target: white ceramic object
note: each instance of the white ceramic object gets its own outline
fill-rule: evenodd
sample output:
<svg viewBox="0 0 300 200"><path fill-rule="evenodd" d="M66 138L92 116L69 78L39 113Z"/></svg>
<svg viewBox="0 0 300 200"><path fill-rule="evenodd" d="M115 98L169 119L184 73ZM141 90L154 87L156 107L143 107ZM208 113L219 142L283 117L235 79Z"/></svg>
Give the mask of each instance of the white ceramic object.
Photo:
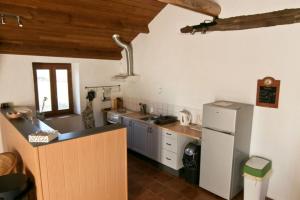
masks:
<svg viewBox="0 0 300 200"><path fill-rule="evenodd" d="M22 115L22 113L18 112L7 112L6 114L8 118L12 119L16 119L21 117Z"/></svg>
<svg viewBox="0 0 300 200"><path fill-rule="evenodd" d="M190 112L187 111L187 110L184 110L180 111L180 117L179 115L180 124L184 126L189 126L190 122L191 124L192 117L190 113Z"/></svg>

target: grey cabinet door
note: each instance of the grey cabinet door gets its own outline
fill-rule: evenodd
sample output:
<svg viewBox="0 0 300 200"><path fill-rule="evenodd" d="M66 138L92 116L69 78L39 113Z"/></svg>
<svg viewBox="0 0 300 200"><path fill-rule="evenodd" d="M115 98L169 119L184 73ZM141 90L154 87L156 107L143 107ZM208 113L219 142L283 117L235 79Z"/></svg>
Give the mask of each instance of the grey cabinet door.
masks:
<svg viewBox="0 0 300 200"><path fill-rule="evenodd" d="M149 125L146 124L141 122L136 121L132 121L133 142L132 146L133 150L146 156L148 156L148 139Z"/></svg>
<svg viewBox="0 0 300 200"><path fill-rule="evenodd" d="M122 120L122 125L124 125L127 129L127 148L131 149L132 147L133 140L132 131L132 123L131 119L123 117Z"/></svg>
<svg viewBox="0 0 300 200"><path fill-rule="evenodd" d="M159 163L161 160L161 138L162 134L161 133L161 129L158 127L154 126L150 126L149 128L148 139L148 156L154 160L158 161Z"/></svg>

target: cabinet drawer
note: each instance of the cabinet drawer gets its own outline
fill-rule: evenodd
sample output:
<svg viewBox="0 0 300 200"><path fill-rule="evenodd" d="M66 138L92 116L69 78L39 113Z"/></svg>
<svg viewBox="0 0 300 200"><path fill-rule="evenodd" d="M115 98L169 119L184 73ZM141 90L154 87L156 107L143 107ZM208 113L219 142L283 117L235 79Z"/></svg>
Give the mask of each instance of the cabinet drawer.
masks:
<svg viewBox="0 0 300 200"><path fill-rule="evenodd" d="M174 153L164 149L162 151L162 158L161 156L162 162L163 164L174 169L178 168L177 167L177 154Z"/></svg>
<svg viewBox="0 0 300 200"><path fill-rule="evenodd" d="M162 134L163 136L163 138L170 138L174 140L177 140L177 134L173 132L167 130L163 130Z"/></svg>
<svg viewBox="0 0 300 200"><path fill-rule="evenodd" d="M163 137L162 141L162 145L163 149L165 149L171 151L175 153L177 153L177 140L172 139L174 138L167 137Z"/></svg>

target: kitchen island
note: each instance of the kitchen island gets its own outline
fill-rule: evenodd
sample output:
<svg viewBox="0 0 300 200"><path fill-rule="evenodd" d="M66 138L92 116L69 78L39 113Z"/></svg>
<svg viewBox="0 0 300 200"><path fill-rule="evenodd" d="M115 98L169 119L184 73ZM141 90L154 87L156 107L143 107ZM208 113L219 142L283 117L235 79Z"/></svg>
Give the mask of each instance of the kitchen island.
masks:
<svg viewBox="0 0 300 200"><path fill-rule="evenodd" d="M8 119L6 115L7 110L1 110L0 117L1 130L5 151L17 152L23 165L19 165L21 171L30 177L34 181L36 190L35 195L38 200L69 200L80 199L127 200L127 142L126 129L121 125L113 125L68 133L60 134L58 138L46 144L28 142L28 135L40 130L51 130L53 129L39 120L13 119Z"/></svg>

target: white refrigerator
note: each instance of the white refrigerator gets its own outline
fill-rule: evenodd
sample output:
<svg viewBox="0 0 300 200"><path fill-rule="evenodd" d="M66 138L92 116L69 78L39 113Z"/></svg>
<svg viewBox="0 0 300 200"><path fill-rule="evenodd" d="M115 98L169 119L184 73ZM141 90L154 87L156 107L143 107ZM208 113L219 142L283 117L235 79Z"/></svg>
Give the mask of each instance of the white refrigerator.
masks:
<svg viewBox="0 0 300 200"><path fill-rule="evenodd" d="M203 105L203 124L201 144L201 156L200 179L200 187L205 189L225 199L231 199L235 196L242 190L243 186L242 167L249 157L253 114L253 105L224 101L220 101Z"/></svg>

